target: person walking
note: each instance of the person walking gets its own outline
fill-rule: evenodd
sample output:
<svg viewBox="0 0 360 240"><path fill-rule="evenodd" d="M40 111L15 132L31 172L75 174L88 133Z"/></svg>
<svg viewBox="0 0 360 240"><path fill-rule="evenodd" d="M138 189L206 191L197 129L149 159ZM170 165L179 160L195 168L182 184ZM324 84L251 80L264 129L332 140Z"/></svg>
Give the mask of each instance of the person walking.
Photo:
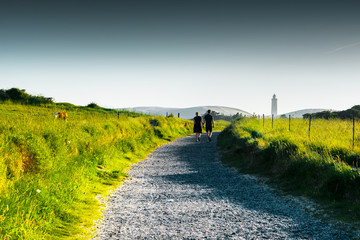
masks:
<svg viewBox="0 0 360 240"><path fill-rule="evenodd" d="M214 119L212 115L211 116L211 112L210 108L207 112L207 113L204 117L204 121L203 126L204 124L206 125L206 129L208 142L211 142L212 132L213 127L214 129Z"/></svg>
<svg viewBox="0 0 360 240"><path fill-rule="evenodd" d="M200 137L202 132L202 128L201 124L202 122L202 118L200 117L198 112L196 112L196 115L193 120L194 122L194 133L196 133L196 142L199 142L200 141Z"/></svg>

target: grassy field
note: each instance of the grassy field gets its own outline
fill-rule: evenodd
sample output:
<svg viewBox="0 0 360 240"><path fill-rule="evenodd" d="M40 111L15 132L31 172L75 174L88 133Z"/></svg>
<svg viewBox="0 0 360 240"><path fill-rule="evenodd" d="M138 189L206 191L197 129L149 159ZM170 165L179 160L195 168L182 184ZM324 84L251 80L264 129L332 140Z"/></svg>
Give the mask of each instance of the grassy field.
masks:
<svg viewBox="0 0 360 240"><path fill-rule="evenodd" d="M231 124L230 122L223 120L216 120L214 125L216 126L213 129L213 131L222 131ZM205 128L204 130L203 128L203 133L207 134L206 133Z"/></svg>
<svg viewBox="0 0 360 240"><path fill-rule="evenodd" d="M261 174L269 177L286 191L296 194L309 196L326 204L333 210L338 211L339 216L348 221L359 222L360 216L360 175L357 169L360 157L360 124L356 121L355 136L355 147L352 146L353 136L353 121L339 120L312 120L310 135L309 131L309 120L293 118L289 129L289 119L277 119L272 123L272 119L266 119L264 128L262 119L251 118L238 120L221 133L218 144L223 148L223 161L237 167L243 172Z"/></svg>
<svg viewBox="0 0 360 240"><path fill-rule="evenodd" d="M106 197L110 191L120 184L127 177L126 173L130 166L142 159L158 146L174 139L191 133L192 123L181 119L148 116L127 112L105 111L101 110L71 107L67 108L68 116L68 121L55 119L53 112L61 110L58 106L52 105L44 107L27 106L2 102L0 106L0 239L89 239L94 228L95 221L101 217L101 205L96 196Z"/></svg>

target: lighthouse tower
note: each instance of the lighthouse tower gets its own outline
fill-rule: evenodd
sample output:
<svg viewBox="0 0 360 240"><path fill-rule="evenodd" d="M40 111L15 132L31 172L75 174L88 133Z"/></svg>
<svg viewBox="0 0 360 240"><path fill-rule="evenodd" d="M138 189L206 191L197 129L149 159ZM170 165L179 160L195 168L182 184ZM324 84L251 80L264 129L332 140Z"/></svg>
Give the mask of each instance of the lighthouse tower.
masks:
<svg viewBox="0 0 360 240"><path fill-rule="evenodd" d="M277 99L275 94L274 93L272 100L271 114L275 116L277 115Z"/></svg>

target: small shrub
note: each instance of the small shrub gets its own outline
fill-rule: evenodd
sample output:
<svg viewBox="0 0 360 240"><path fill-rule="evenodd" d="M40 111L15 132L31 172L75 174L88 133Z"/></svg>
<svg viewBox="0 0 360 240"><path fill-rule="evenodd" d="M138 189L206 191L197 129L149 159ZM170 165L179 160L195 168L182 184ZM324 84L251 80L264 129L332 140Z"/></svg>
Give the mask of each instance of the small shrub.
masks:
<svg viewBox="0 0 360 240"><path fill-rule="evenodd" d="M88 109L89 108L99 109L101 107L97 105L97 104L93 102L87 105Z"/></svg>

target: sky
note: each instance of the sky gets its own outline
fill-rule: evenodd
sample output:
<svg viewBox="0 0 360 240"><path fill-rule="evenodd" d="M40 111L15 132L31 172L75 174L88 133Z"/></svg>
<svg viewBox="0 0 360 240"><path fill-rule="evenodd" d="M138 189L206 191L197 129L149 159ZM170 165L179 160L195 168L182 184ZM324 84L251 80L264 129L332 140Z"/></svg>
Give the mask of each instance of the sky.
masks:
<svg viewBox="0 0 360 240"><path fill-rule="evenodd" d="M360 1L257 0L241 1L217 0L169 0L165 1L149 0L102 0L73 1L64 0L38 1L0 0L0 89L20 88L31 94L53 97L56 102L68 102L78 105L85 105L94 102L103 107L118 108L145 106L176 107L180 108L209 105L235 107L255 114L270 114L273 93L278 97L278 112L282 113L309 108L344 110L360 103Z"/></svg>

